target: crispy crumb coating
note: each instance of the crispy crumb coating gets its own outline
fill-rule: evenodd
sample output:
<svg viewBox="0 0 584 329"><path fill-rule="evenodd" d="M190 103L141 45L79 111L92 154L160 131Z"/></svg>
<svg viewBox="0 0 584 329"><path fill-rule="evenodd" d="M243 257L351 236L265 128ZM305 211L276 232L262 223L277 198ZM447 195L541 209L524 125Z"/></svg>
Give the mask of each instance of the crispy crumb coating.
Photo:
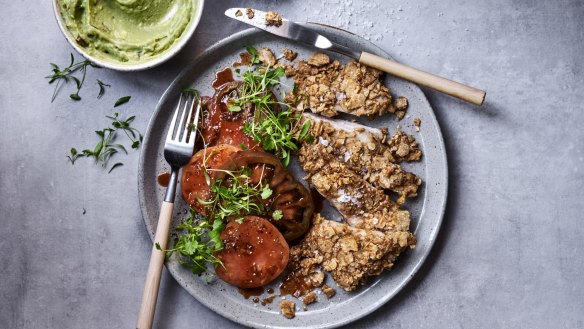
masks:
<svg viewBox="0 0 584 329"><path fill-rule="evenodd" d="M379 188L391 190L399 195L398 204L403 204L408 197L415 197L422 181L419 177L402 169L400 165L396 164L396 157L387 143L387 133L380 130L345 121L329 119L311 114L304 113L302 119L311 121L310 134L315 137L312 143L303 143L299 153L299 158L304 169L308 174L312 174L320 170L324 162L322 154L332 155L335 159L345 163L351 170L361 175L366 181ZM414 150L412 144L408 142L408 148ZM415 148L419 153L416 143Z"/></svg>
<svg viewBox="0 0 584 329"><path fill-rule="evenodd" d="M417 161L421 159L422 153L420 149L418 148L418 144L414 138L406 134L403 131L399 130L392 137L388 142L391 153L396 162L411 161Z"/></svg>
<svg viewBox="0 0 584 329"><path fill-rule="evenodd" d="M287 300L282 300L280 303L280 310L281 312L286 318L291 319L295 317L296 307L295 303L293 301Z"/></svg>
<svg viewBox="0 0 584 329"><path fill-rule="evenodd" d="M407 247L413 247L415 243L413 236L407 231L384 232L357 228L345 224L327 220L317 214L314 219L312 228L298 248L302 248L302 261L315 269L315 264L320 264L325 271L329 272L336 283L346 291L351 291L366 281L368 277L378 275L384 270L392 268L395 258ZM326 293L324 286L323 290L327 296L332 292Z"/></svg>
<svg viewBox="0 0 584 329"><path fill-rule="evenodd" d="M348 113L357 116L366 116L381 115L387 113L393 113L401 119L405 113L408 105L406 97L399 97L394 105L389 89L381 83L380 78L381 72L363 65L357 62L351 62L343 66L337 61L332 61L326 54L317 52L306 61L300 61L296 70L295 79L296 90L288 96L287 100L293 102L299 110L309 109L313 112L330 117L336 116L340 112Z"/></svg>

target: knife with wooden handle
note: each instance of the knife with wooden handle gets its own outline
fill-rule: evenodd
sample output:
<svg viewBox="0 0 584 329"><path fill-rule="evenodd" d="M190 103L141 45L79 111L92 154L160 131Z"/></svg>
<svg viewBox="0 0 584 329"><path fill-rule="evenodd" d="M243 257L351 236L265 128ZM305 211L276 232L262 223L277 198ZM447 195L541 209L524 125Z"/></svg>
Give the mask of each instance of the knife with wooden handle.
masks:
<svg viewBox="0 0 584 329"><path fill-rule="evenodd" d="M486 95L485 91L423 71L364 51L356 51L342 45L333 42L324 36L309 28L283 18L282 24L278 26L266 24L265 12L257 10L253 10L255 15L250 19L246 13L246 8L231 8L225 11L225 15L229 17L248 24L284 38L310 45L319 49L330 51L342 54L354 59L363 64L388 73L400 78L425 86L476 105L482 105Z"/></svg>

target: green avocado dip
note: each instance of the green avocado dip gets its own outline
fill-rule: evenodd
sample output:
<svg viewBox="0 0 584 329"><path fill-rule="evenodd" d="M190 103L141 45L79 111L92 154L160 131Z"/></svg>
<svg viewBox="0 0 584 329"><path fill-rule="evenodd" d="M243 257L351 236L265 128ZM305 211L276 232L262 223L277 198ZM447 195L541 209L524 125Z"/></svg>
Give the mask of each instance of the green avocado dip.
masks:
<svg viewBox="0 0 584 329"><path fill-rule="evenodd" d="M197 10L196 0L59 0L60 13L66 26L76 43L90 55L96 58L116 63L134 64L146 62L161 55L180 39L191 23L193 16L193 11Z"/></svg>

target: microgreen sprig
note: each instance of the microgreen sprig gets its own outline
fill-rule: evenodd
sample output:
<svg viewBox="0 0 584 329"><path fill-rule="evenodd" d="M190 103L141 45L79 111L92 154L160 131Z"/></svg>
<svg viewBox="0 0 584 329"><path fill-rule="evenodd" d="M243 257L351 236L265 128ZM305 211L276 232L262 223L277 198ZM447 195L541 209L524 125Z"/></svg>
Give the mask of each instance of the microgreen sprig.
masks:
<svg viewBox="0 0 584 329"><path fill-rule="evenodd" d="M179 263L190 268L193 273L197 274L201 274L206 271L208 262L216 267L222 263L214 254L214 253L223 249L224 245L220 238L220 234L223 230L225 226L223 223L218 221L211 223L206 219L197 214L195 210L190 209L190 216L181 224L176 228L184 231L175 242L174 247L170 249L164 250L169 258L175 252L179 254ZM162 250L159 244L156 242L156 249Z"/></svg>
<svg viewBox="0 0 584 329"><path fill-rule="evenodd" d="M292 111L289 105L276 99L272 91L275 87L282 85L280 80L284 75L284 70L281 66L277 68L263 67L257 69L251 66L242 74L242 87L238 98L230 101L227 106L228 110L235 112L241 111L245 103L251 103L255 106L254 119L244 124L243 132L252 137L256 142L260 142L264 150L273 152L281 158L284 165L288 166L292 154L298 150L298 143L312 139L309 135L310 121L302 122L300 113ZM253 51L248 50L253 56Z"/></svg>
<svg viewBox="0 0 584 329"><path fill-rule="evenodd" d="M235 220L241 222L244 216L252 214L262 214L266 212L266 208L260 200L266 200L272 195L272 191L268 184L263 184L260 182L254 185L250 184L251 173L248 167L238 171L224 171L229 179L217 179L212 183L210 189L214 198L207 201L203 200L198 200L202 205L207 206L212 217L212 221L219 221L223 222L232 217L236 216ZM209 177L207 173L206 178Z"/></svg>

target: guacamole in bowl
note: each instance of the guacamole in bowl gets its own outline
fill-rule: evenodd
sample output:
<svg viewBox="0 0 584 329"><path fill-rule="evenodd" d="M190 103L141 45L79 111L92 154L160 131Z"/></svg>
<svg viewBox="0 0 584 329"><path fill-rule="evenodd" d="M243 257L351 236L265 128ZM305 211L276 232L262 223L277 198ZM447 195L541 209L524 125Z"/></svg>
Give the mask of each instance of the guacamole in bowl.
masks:
<svg viewBox="0 0 584 329"><path fill-rule="evenodd" d="M148 68L161 63L179 51L192 34L201 17L204 0L54 0L55 12L60 26L70 43L87 58L103 66L120 70L136 70Z"/></svg>

